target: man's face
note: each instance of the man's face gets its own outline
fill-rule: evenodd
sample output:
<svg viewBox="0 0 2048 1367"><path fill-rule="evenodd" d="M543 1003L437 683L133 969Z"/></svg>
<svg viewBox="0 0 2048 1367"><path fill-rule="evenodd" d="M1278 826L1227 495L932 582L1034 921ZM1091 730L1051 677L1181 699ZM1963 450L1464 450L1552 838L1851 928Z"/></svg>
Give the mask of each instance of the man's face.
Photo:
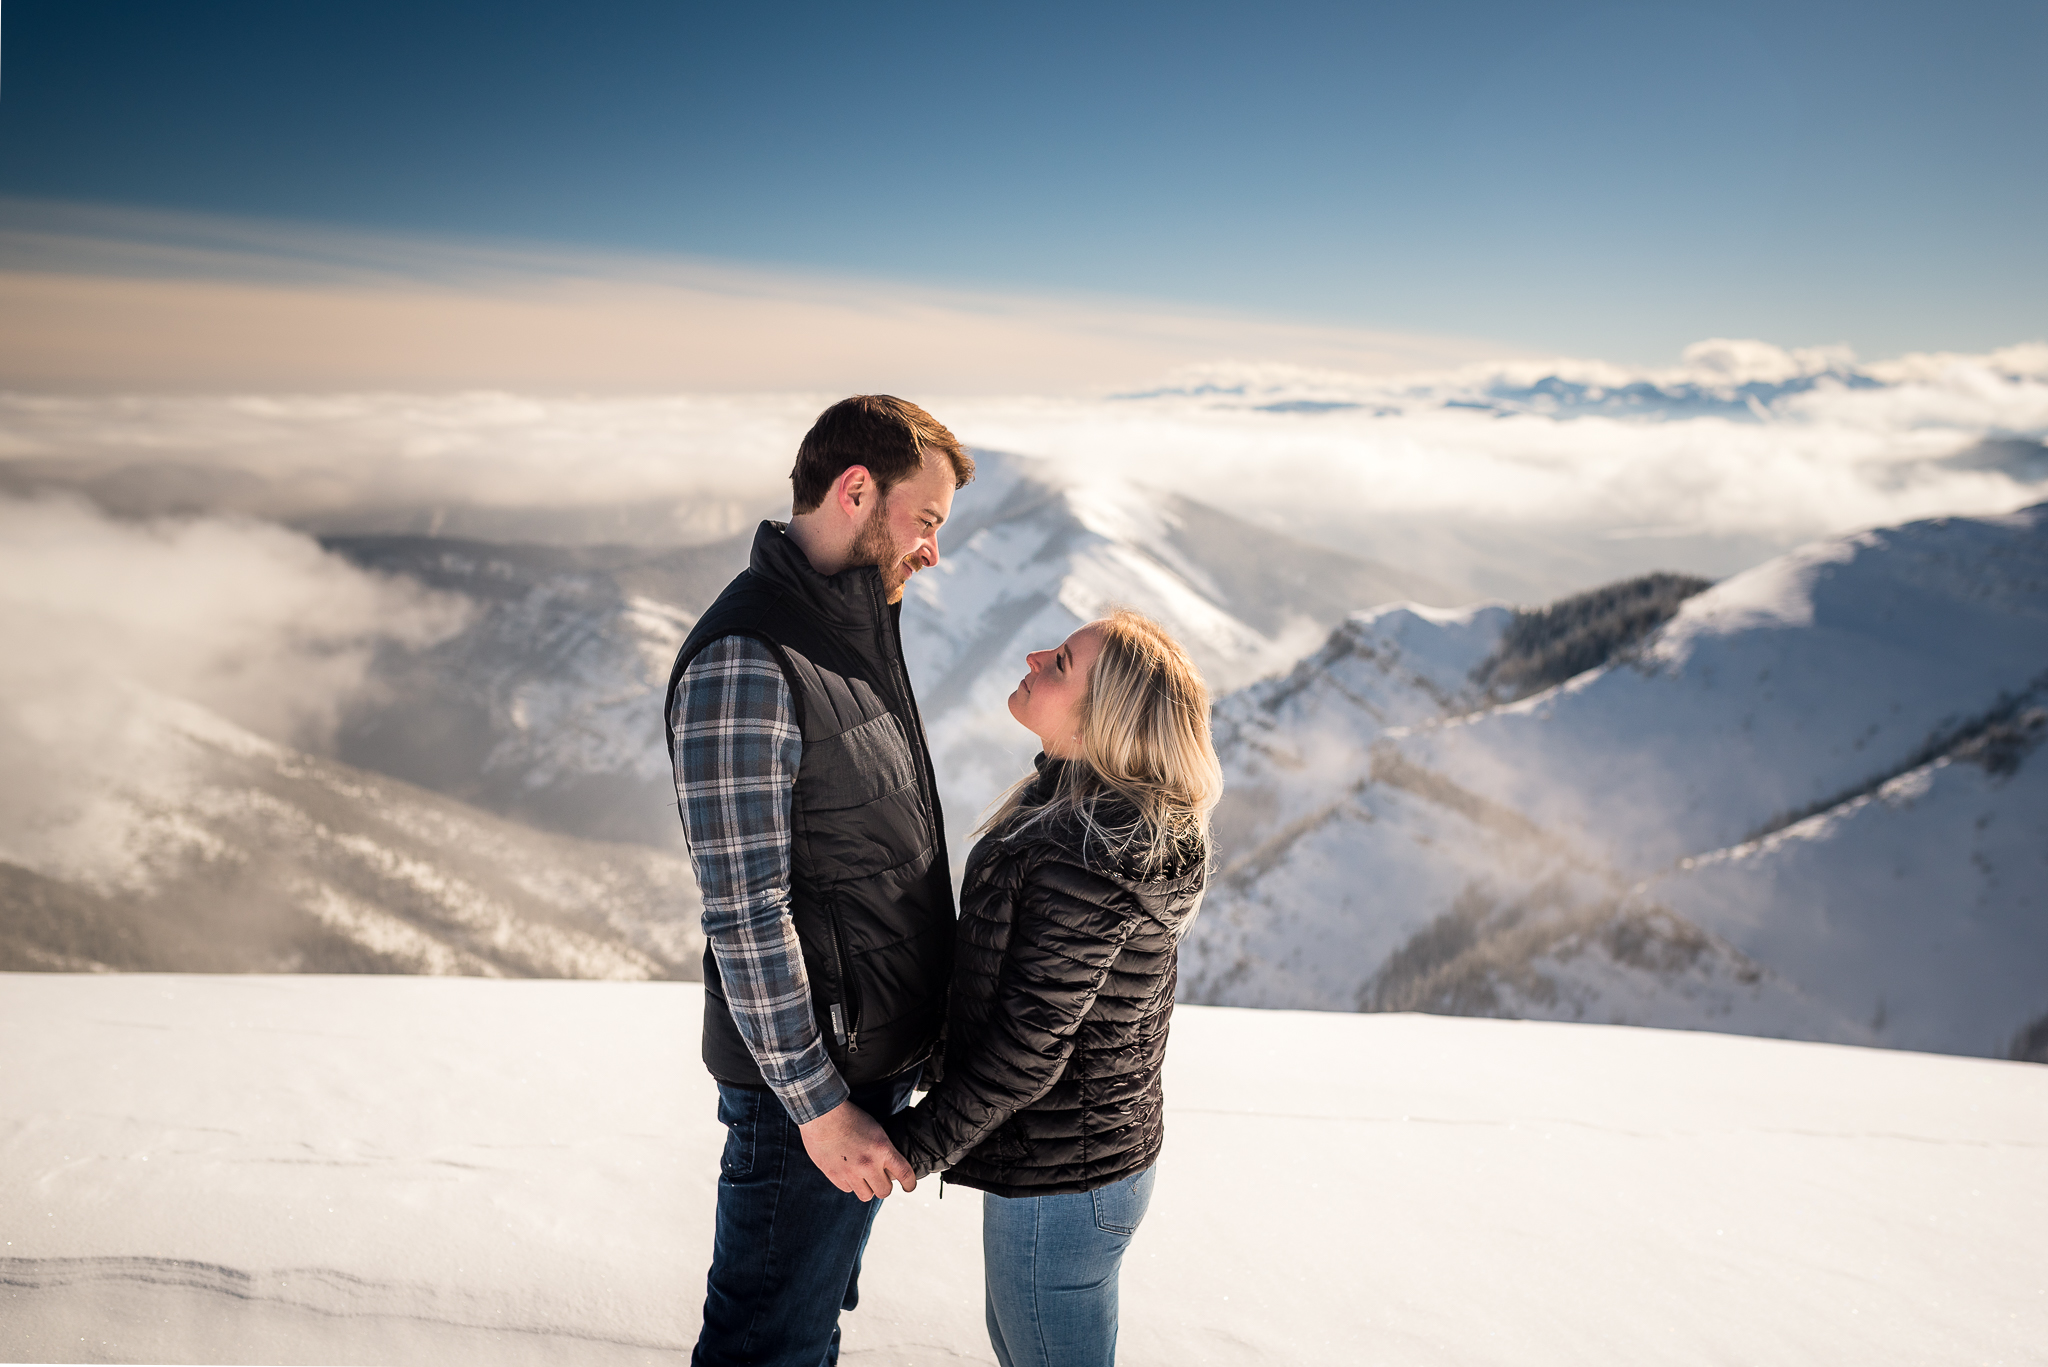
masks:
<svg viewBox="0 0 2048 1367"><path fill-rule="evenodd" d="M880 571L887 602L899 602L912 573L938 564L937 529L949 516L954 490L951 462L941 456L927 460L917 473L901 481L880 498L857 533L849 554L851 564L874 564Z"/></svg>

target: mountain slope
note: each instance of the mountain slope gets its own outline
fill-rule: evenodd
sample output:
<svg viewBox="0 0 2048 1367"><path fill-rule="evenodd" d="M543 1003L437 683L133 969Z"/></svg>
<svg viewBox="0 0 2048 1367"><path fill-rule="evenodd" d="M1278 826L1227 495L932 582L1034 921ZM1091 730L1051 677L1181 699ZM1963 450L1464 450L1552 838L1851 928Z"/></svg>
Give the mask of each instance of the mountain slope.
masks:
<svg viewBox="0 0 2048 1367"><path fill-rule="evenodd" d="M680 849L658 707L672 658L690 624L744 561L751 535L686 550L504 546L413 537L332 538L326 544L360 564L468 595L480 608L464 632L425 653L390 652L378 665L379 692L356 709L341 732L341 758L553 830ZM1023 670L1023 652L1056 643L1082 622L1119 602L1157 615L1185 639L1219 693L1287 665L1358 602L1441 593L1427 583L1357 558L1299 544L1188 500L1118 481L1081 485L1029 460L980 452L978 478L960 494L942 541L941 566L912 579L902 620L911 675L931 736L952 835L963 836L984 804L1026 767L1037 744L1009 719L1002 703Z"/></svg>
<svg viewBox="0 0 2048 1367"><path fill-rule="evenodd" d="M1417 732L1402 743L1411 759L1489 794L1643 876L1681 857L1737 843L1796 812L1817 811L1929 756L1929 751L2048 676L2048 504L2003 517L1934 519L1817 544L1766 563L1688 601L1634 659L1594 671L1522 703Z"/></svg>
<svg viewBox="0 0 2048 1367"><path fill-rule="evenodd" d="M700 952L695 885L685 861L655 851L541 834L397 781L274 745L188 703L132 688L123 704L118 769L77 774L73 791L0 834L0 965L21 969L364 972L647 979L695 976Z"/></svg>
<svg viewBox="0 0 2048 1367"><path fill-rule="evenodd" d="M1846 1013L1866 1014L1874 1041L1909 1047L2031 1058L2044 1052L2027 1034L2048 1020L2048 767L2038 749L2048 730L2048 712L2037 706L2023 712L2002 736L1972 738L1926 764L1760 839L1685 859L1671 872L1647 881L1639 896L1655 898L1797 979L1806 992Z"/></svg>
<svg viewBox="0 0 2048 1367"><path fill-rule="evenodd" d="M467 596L478 605L469 628L425 652L388 651L378 663L376 691L354 707L340 731L336 753L350 764L395 776L537 826L593 839L626 840L680 852L680 838L658 707L675 651L699 612L745 564L752 532L713 545L684 548L511 546L427 537L346 537L325 544L359 564Z"/></svg>
<svg viewBox="0 0 2048 1367"><path fill-rule="evenodd" d="M1009 717L1004 702L1024 672L1024 653L1051 646L1113 606L1127 606L1159 619L1186 645L1216 696L1286 667L1358 602L1440 594L1433 585L1379 565L1298 543L1185 499L1115 480L1084 481L1017 458L990 455L958 501L940 566L911 580L903 616L905 644L940 773L950 830L957 842L989 801L1027 768L1038 743Z"/></svg>
<svg viewBox="0 0 2048 1367"><path fill-rule="evenodd" d="M1362 614L1292 675L1224 701L1217 721L1230 786L1217 820L1224 871L1187 949L1192 1000L1275 1006L1399 1007L1679 1024L1970 1053L2020 1051L2048 1007L2048 928L2037 891L2048 868L2048 795L2036 760L2048 649L2048 507L2004 517L1915 523L1805 548L1697 595L1644 642L1587 673L1510 706L1483 706L1462 666L1486 652L1500 627L1482 614Z"/></svg>
<svg viewBox="0 0 2048 1367"><path fill-rule="evenodd" d="M1389 731L1482 705L1480 675L1516 614L1496 605L1445 613L1400 606L1355 615L1287 676L1259 683L1219 704L1215 727L1227 790L1216 819L1220 868L1204 910L1183 951L1183 996L1202 1003L1344 1010L1404 1010L1755 1031L1804 1038L1859 1040L1855 1026L1810 1002L1731 945L1653 903L1624 904L1627 880L1521 815L1411 762L1385 739Z"/></svg>

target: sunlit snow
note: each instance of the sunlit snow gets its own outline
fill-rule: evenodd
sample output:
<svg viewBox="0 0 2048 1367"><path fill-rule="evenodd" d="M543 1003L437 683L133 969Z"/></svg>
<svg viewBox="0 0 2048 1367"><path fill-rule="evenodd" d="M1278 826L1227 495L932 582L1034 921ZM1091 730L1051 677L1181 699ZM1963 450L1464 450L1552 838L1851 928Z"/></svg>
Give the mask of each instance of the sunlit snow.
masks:
<svg viewBox="0 0 2048 1367"><path fill-rule="evenodd" d="M1125 1267L1122 1357L1127 1367L1239 1364L1569 1365L2030 1363L2048 1340L2048 1070L2032 1065L1617 1027L1182 1007L1169 1056L1167 1143L1156 1200ZM696 1044L702 990L690 985L384 978L4 975L0 988L0 1342L12 1359L463 1364L683 1362L696 1332L721 1136ZM992 1361L981 1322L977 1195L928 1183L882 1210L843 1360L919 1367Z"/></svg>

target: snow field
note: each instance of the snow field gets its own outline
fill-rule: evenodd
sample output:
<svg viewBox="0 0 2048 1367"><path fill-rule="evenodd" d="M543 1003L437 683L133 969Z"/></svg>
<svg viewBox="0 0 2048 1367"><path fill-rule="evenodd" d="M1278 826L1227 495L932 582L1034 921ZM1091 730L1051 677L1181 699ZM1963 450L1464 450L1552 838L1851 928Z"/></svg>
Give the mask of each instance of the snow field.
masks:
<svg viewBox="0 0 2048 1367"><path fill-rule="evenodd" d="M1122 1362L1152 1364L2040 1363L2048 1334L2048 1069L2019 1064L1623 1027L1182 1007L1170 1058L1168 1147L1153 1208L1125 1267ZM692 985L384 978L2 975L0 995L0 1352L17 1361L520 1363L682 1362L695 1335L722 1135L696 1047L702 990ZM848 1364L991 1362L981 1321L978 1193L926 1184L883 1209L845 1337Z"/></svg>

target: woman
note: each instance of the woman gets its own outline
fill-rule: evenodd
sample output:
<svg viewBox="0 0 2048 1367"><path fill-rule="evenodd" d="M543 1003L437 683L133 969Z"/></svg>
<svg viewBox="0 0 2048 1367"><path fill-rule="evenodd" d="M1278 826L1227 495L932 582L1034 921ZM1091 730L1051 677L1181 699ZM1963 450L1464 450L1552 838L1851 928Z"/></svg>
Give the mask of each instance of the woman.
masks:
<svg viewBox="0 0 2048 1367"><path fill-rule="evenodd" d="M948 1181L982 1190L987 1325L1001 1367L1106 1367L1115 1360L1119 1262L1146 1209L1163 1136L1161 1073L1176 982L1177 945L1199 906L1208 867L1208 817L1221 792L1221 776L1209 732L1207 690L1183 650L1157 624L1123 610L1075 631L1058 649L1027 655L1028 672L1008 701L1014 718L1039 736L1044 751L985 823L965 869L942 1074L924 1103L883 1123L918 1175L944 1169Z"/></svg>

